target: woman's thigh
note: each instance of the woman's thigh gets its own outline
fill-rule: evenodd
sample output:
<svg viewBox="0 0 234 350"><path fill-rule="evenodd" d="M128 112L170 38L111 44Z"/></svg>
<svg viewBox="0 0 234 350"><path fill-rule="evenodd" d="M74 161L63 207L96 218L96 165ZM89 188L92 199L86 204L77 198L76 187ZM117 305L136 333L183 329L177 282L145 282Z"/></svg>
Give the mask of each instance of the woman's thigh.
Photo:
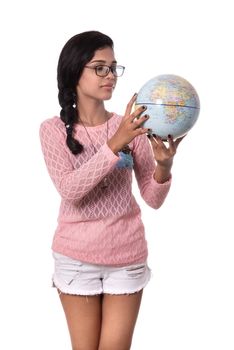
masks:
<svg viewBox="0 0 234 350"><path fill-rule="evenodd" d="M100 336L102 313L102 295L92 296L82 296L59 293L60 298L66 317L70 335L73 350L97 350L99 342Z"/></svg>
<svg viewBox="0 0 234 350"><path fill-rule="evenodd" d="M104 294L103 298L102 311L102 323L99 347L98 350L129 350L131 345L133 333L137 318L141 302L143 290L136 293L124 295L116 295Z"/></svg>

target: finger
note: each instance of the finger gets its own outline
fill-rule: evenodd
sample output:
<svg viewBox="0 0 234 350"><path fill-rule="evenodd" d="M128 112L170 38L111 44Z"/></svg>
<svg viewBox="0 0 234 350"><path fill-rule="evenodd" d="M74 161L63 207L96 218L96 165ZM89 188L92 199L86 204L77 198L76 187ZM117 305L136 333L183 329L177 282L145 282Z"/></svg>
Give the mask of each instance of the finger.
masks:
<svg viewBox="0 0 234 350"><path fill-rule="evenodd" d="M143 115L143 116L138 118L138 119L134 117L133 119L131 115L131 119L133 123L134 123L136 128L142 127L141 126L145 121L149 119L149 116L147 115Z"/></svg>
<svg viewBox="0 0 234 350"><path fill-rule="evenodd" d="M152 134L148 134L150 135L147 135L151 143L153 149L156 150L158 146L158 145L157 141L155 137L157 135L153 136Z"/></svg>
<svg viewBox="0 0 234 350"><path fill-rule="evenodd" d="M138 128L134 130L133 131L134 137L144 134L145 134L149 133L149 129L147 128Z"/></svg>
<svg viewBox="0 0 234 350"><path fill-rule="evenodd" d="M154 138L158 146L159 145L161 147L166 148L166 147L162 139L158 135L154 134L153 133L153 138Z"/></svg>
<svg viewBox="0 0 234 350"><path fill-rule="evenodd" d="M153 136L158 143L163 143L162 139L160 138L161 137L155 134L153 134Z"/></svg>
<svg viewBox="0 0 234 350"><path fill-rule="evenodd" d="M133 105L136 100L137 96L137 93L135 93L130 100L127 105L125 112L125 116L129 116L131 113Z"/></svg>
<svg viewBox="0 0 234 350"><path fill-rule="evenodd" d="M134 111L130 116L132 123L136 118L136 122L138 118L138 121L140 116L145 110L146 112L147 107L143 105L144 106L141 106ZM143 118L141 122L145 121L144 120ZM141 117L144 118L144 116Z"/></svg>
<svg viewBox="0 0 234 350"><path fill-rule="evenodd" d="M176 151L176 146L174 142L173 137L170 135L168 135L168 140L167 138L169 145L169 149L174 152Z"/></svg>
<svg viewBox="0 0 234 350"><path fill-rule="evenodd" d="M184 138L186 135L185 135L181 137L177 139L176 138L175 144L176 149L177 148L179 144Z"/></svg>

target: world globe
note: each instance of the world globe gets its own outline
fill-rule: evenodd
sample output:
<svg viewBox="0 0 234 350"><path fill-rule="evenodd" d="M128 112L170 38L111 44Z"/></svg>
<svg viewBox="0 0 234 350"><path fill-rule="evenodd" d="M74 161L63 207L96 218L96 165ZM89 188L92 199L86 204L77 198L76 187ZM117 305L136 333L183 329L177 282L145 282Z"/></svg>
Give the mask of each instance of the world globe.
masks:
<svg viewBox="0 0 234 350"><path fill-rule="evenodd" d="M200 103L198 95L194 87L185 79L179 76L170 74L163 74L155 77L146 82L139 91L137 97L135 104L135 109L143 105L148 108L140 116L149 115L149 119L142 125L145 127L151 129L151 133L160 136L163 140L167 140L169 134L175 139L184 135L193 127L198 118L200 110Z"/></svg>

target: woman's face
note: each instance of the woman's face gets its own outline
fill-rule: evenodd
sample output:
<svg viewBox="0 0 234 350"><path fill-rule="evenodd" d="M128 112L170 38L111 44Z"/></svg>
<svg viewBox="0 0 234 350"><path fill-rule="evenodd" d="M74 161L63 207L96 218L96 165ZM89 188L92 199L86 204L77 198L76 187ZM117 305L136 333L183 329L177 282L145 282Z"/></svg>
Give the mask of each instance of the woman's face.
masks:
<svg viewBox="0 0 234 350"><path fill-rule="evenodd" d="M94 56L91 61L87 63L83 71L80 79L77 86L77 95L79 100L85 98L89 98L99 100L109 100L111 97L117 81L117 79L110 70L107 76L97 76L95 69L98 65L98 71L100 75L107 68L101 66L105 65L110 67L114 67L118 64L115 59L113 50L109 47L107 47L96 51Z"/></svg>

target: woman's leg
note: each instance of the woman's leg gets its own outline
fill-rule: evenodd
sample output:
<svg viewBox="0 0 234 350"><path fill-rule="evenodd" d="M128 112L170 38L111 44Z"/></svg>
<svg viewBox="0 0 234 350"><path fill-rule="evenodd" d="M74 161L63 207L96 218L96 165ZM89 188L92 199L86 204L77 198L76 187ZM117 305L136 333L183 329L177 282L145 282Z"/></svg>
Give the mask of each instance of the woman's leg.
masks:
<svg viewBox="0 0 234 350"><path fill-rule="evenodd" d="M60 298L66 317L70 335L73 350L97 350L99 342L100 336L101 325L102 317L101 318L102 310L102 295L94 296L79 296L60 293Z"/></svg>
<svg viewBox="0 0 234 350"><path fill-rule="evenodd" d="M129 350L131 345L132 338L141 302L142 295L143 289L141 291L133 294L123 295L116 295L104 294L103 298L102 311L102 323L100 339L98 350Z"/></svg>

